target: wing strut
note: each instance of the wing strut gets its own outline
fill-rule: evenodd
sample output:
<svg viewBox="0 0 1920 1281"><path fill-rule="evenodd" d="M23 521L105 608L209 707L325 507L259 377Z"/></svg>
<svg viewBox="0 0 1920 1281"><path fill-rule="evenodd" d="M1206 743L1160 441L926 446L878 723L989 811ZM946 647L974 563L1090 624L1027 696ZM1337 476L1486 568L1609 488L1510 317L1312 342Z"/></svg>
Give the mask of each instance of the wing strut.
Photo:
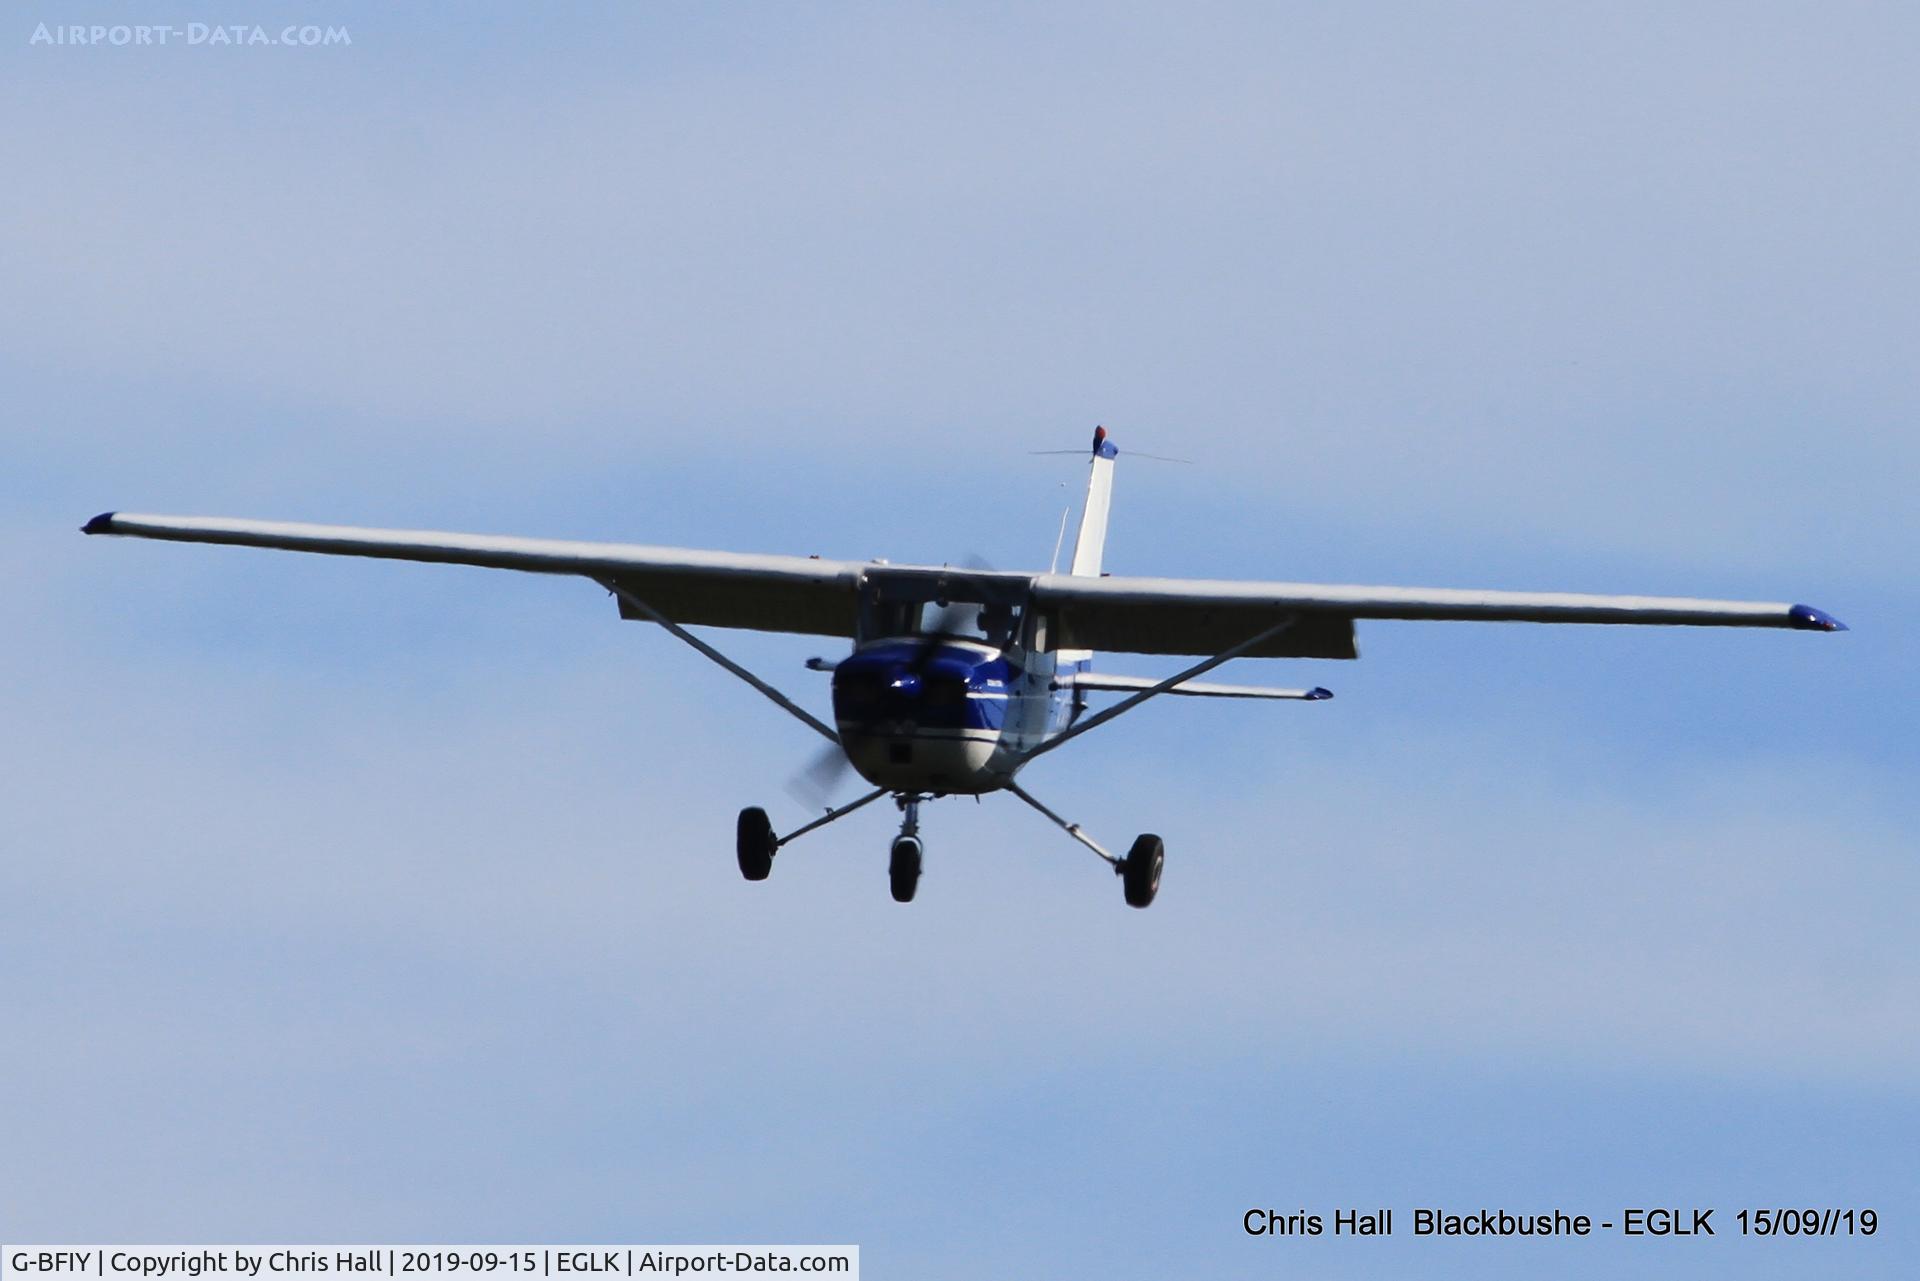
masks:
<svg viewBox="0 0 1920 1281"><path fill-rule="evenodd" d="M1294 625L1297 617L1290 615L1278 623L1236 645L1155 684L1073 726L1025 754L1021 759L1022 765L1088 731L1106 723L1146 701L1192 678L1206 673L1249 650ZM1038 804L1029 797L1022 796L1031 804Z"/></svg>
<svg viewBox="0 0 1920 1281"><path fill-rule="evenodd" d="M770 700L835 744L841 741L834 730L796 704L775 688L665 616L613 579L597 579L603 587L633 609L661 625L664 629L757 690Z"/></svg>

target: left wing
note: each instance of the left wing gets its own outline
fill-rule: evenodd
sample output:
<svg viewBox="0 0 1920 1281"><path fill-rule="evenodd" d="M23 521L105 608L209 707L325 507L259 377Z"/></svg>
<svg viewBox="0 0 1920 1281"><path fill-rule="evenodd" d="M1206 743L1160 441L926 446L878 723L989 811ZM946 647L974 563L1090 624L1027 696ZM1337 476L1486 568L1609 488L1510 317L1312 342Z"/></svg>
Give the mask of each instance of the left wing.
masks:
<svg viewBox="0 0 1920 1281"><path fill-rule="evenodd" d="M849 637L854 635L862 564L806 557L747 554L620 544L212 518L104 513L83 525L84 533L256 547L572 575L614 581L676 623ZM622 617L644 617L621 602Z"/></svg>
<svg viewBox="0 0 1920 1281"><path fill-rule="evenodd" d="M1825 631L1846 630L1835 618L1808 605L1660 597L1381 587L1129 577L1092 578L1047 573L1034 578L1033 600L1053 613L1056 645L1062 648L1177 655L1217 654L1291 617L1292 626L1245 652L1248 657L1354 658L1353 622L1360 618L1567 623L1770 627Z"/></svg>

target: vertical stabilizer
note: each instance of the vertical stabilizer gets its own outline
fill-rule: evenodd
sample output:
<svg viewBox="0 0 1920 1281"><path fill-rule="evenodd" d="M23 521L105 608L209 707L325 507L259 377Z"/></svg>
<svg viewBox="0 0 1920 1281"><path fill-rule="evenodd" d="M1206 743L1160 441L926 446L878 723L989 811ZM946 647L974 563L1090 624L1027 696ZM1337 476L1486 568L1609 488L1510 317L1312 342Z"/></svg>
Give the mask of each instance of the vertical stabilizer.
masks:
<svg viewBox="0 0 1920 1281"><path fill-rule="evenodd" d="M1095 427L1088 488L1070 570L1071 575L1097 577L1101 572L1110 509L1116 448L1103 427Z"/></svg>
<svg viewBox="0 0 1920 1281"><path fill-rule="evenodd" d="M1088 488L1069 573L1075 576L1098 577L1101 573L1110 509L1115 461L1118 451L1103 427L1096 427L1093 439ZM1056 654L1061 664L1084 663L1092 657L1090 650L1062 650Z"/></svg>

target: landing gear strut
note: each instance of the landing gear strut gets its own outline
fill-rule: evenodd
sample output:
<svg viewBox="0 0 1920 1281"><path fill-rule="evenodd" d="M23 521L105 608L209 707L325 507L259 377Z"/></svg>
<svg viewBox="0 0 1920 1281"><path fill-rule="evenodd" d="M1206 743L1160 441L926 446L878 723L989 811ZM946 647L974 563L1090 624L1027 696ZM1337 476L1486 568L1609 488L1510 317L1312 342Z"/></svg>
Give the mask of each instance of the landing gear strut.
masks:
<svg viewBox="0 0 1920 1281"><path fill-rule="evenodd" d="M903 795L897 799L903 814L901 831L892 843L889 866L890 891L894 900L903 903L913 901L922 868L923 847L917 833L917 816L920 797L912 795Z"/></svg>
<svg viewBox="0 0 1920 1281"><path fill-rule="evenodd" d="M1156 896L1165 861L1164 843L1158 835L1144 834L1136 839L1125 858L1115 856L1076 824L1068 822L1016 784L1010 781L1005 784L1006 790L1047 818L1103 860L1122 878L1124 898L1128 905L1137 908L1149 907Z"/></svg>
<svg viewBox="0 0 1920 1281"><path fill-rule="evenodd" d="M782 837L775 834L766 811L758 807L744 808L738 815L736 849L741 874L749 881L765 880L769 876L773 859L778 850L801 836L835 821L886 794L885 789L877 789L852 802L833 810Z"/></svg>

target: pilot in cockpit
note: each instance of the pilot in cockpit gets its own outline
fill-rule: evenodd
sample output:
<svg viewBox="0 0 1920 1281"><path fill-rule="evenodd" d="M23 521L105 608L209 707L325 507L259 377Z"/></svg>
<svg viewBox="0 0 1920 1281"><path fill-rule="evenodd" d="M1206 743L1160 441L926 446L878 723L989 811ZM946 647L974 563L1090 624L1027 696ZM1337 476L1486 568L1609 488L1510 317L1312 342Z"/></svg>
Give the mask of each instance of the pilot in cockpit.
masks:
<svg viewBox="0 0 1920 1281"><path fill-rule="evenodd" d="M989 604L982 607L978 616L978 624L987 644L999 649L1008 648L1013 640L1015 619L1013 610L1004 604Z"/></svg>

